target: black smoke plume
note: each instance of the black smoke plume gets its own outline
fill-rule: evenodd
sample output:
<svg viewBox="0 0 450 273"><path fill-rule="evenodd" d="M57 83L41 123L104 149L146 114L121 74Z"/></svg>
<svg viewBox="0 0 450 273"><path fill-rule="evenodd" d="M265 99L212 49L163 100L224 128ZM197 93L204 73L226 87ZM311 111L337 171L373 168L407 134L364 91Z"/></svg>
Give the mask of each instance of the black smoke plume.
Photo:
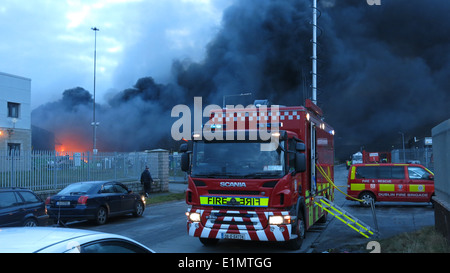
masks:
<svg viewBox="0 0 450 273"><path fill-rule="evenodd" d="M319 80L318 105L324 109L326 119L336 130L336 156L346 157L363 147L368 150L386 150L401 147L401 131L407 138L431 136L431 128L450 117L450 56L448 52L450 48L450 2L438 0L382 0L380 6L369 6L365 0L321 0L319 6L321 15L319 19ZM300 105L310 96L312 19L311 0L259 0L255 1L237 1L224 12L221 29L207 46L206 54L203 61L175 60L172 66L172 82L165 84L157 84L150 76L137 80L135 86L118 93L104 105L98 105L98 145L100 150L119 151L141 150L159 147L176 149L177 144L171 140L170 129L176 118L170 118L170 110L177 104L192 105L194 96L202 96L204 105L211 103L221 105L223 96L251 92L253 99L269 99L273 104L288 105ZM92 97L86 90L77 88L77 92L66 90L61 100L44 105L32 112L32 123L55 132L77 128L84 132L78 138L92 139ZM242 98L244 106L250 103L249 98Z"/></svg>

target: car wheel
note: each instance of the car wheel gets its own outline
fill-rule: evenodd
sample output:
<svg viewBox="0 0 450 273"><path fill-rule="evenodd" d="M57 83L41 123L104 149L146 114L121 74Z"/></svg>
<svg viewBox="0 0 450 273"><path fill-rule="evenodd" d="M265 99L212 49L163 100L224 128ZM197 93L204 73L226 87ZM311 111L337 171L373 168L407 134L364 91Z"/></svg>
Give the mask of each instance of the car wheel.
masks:
<svg viewBox="0 0 450 273"><path fill-rule="evenodd" d="M38 225L37 221L33 218L28 218L24 221L23 226L28 227L36 227Z"/></svg>
<svg viewBox="0 0 450 273"><path fill-rule="evenodd" d="M142 202L141 201L137 201L135 205L134 212L133 211L133 216L138 217L142 216L144 212L145 207L144 206Z"/></svg>
<svg viewBox="0 0 450 273"><path fill-rule="evenodd" d="M105 207L100 207L97 211L95 219L96 224L101 225L105 224L107 220L108 215L107 211Z"/></svg>
<svg viewBox="0 0 450 273"><path fill-rule="evenodd" d="M375 203L375 196L370 192L364 192L360 194L359 199L363 200L363 202L360 202L361 205L365 207L370 207L370 205L372 202Z"/></svg>

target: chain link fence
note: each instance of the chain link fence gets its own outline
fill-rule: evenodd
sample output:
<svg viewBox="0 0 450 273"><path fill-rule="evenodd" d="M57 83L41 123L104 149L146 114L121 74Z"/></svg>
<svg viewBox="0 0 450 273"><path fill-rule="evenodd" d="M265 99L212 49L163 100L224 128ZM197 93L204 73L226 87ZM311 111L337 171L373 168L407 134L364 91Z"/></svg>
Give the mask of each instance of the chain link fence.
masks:
<svg viewBox="0 0 450 273"><path fill-rule="evenodd" d="M424 166L433 171L434 168L433 163L433 148L413 148L411 149L397 149L391 151L391 159L393 163L415 163L420 164Z"/></svg>

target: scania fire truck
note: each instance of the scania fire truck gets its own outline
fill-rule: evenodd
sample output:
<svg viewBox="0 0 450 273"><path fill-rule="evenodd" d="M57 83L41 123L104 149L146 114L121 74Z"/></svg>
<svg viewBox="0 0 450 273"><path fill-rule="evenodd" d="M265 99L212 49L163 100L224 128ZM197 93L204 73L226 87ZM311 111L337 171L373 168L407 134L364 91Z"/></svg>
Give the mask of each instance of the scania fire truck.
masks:
<svg viewBox="0 0 450 273"><path fill-rule="evenodd" d="M334 189L317 169L324 171L330 179L334 178L334 129L324 122L322 110L310 100L305 100L305 106L255 106L243 108L223 109L212 110L203 132L208 128L210 136L194 131L192 141L181 145L181 168L188 173L188 187L186 193L187 213L187 231L190 236L199 237L201 242L206 245L216 244L219 239L228 239L285 242L290 249L300 249L307 230L318 221L326 221L327 212L313 203L315 197L322 196L330 200L334 200Z"/></svg>

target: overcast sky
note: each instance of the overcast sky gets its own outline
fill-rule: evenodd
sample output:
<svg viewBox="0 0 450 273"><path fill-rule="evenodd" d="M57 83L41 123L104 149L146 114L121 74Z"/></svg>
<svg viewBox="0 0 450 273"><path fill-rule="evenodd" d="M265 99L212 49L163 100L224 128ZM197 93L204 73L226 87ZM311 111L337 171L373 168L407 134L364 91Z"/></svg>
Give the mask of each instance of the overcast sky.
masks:
<svg viewBox="0 0 450 273"><path fill-rule="evenodd" d="M93 93L94 49L94 32L91 27L97 27L97 55L96 100L101 103L111 94L133 86L140 77L153 76L157 82L166 83L170 76L170 67L174 58L180 59L189 58L196 60L202 60L205 46L219 29L223 10L231 4L233 0L25 0L1 0L0 5L0 72L26 77L32 79L32 110L44 103L60 99L64 90L80 86Z"/></svg>

